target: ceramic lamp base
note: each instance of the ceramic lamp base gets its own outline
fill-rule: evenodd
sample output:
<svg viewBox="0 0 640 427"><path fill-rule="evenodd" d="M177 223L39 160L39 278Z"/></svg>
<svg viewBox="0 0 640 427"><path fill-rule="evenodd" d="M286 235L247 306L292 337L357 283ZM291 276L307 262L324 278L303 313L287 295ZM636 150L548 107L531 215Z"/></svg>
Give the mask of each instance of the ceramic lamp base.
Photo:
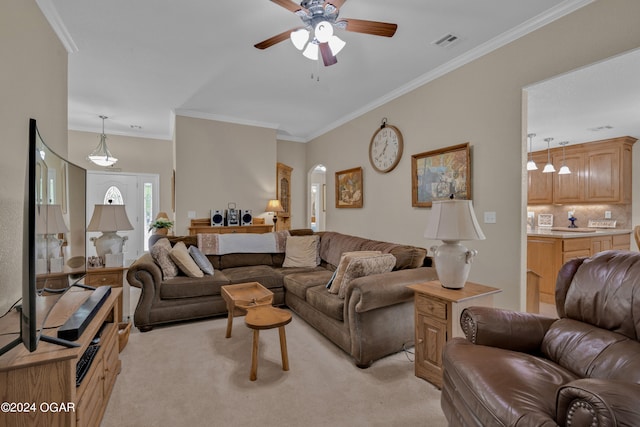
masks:
<svg viewBox="0 0 640 427"><path fill-rule="evenodd" d="M93 240L96 248L96 252L98 256L103 258L107 254L118 254L122 253L122 251L126 237L119 236L114 230L113 232L105 232L99 237Z"/></svg>
<svg viewBox="0 0 640 427"><path fill-rule="evenodd" d="M446 288L457 289L463 288L467 280L470 270L470 264L477 251L473 250L469 250L457 241L443 241L442 245L432 248L434 252L434 261L437 274L442 286Z"/></svg>

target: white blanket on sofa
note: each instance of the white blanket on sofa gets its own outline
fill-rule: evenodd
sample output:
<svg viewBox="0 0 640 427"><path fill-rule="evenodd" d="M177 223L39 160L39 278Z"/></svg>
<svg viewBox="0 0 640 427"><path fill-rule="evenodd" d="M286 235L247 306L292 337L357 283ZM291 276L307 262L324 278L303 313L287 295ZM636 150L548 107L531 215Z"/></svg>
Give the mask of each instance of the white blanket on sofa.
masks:
<svg viewBox="0 0 640 427"><path fill-rule="evenodd" d="M222 255L234 253L285 253L286 239L289 234L288 230L261 234L243 233L217 234L197 234L198 248L206 255Z"/></svg>

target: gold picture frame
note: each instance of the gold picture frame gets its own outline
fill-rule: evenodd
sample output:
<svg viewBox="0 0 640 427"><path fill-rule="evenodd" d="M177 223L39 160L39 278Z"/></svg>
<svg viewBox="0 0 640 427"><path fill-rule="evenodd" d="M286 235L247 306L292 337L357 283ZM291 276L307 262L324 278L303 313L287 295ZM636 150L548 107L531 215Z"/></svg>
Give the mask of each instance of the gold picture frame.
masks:
<svg viewBox="0 0 640 427"><path fill-rule="evenodd" d="M412 207L431 207L433 201L448 199L452 193L455 199L471 199L471 190L470 147L469 142L436 150L412 155Z"/></svg>
<svg viewBox="0 0 640 427"><path fill-rule="evenodd" d="M362 167L357 167L351 169L335 172L335 204L336 208L363 208L363 173Z"/></svg>

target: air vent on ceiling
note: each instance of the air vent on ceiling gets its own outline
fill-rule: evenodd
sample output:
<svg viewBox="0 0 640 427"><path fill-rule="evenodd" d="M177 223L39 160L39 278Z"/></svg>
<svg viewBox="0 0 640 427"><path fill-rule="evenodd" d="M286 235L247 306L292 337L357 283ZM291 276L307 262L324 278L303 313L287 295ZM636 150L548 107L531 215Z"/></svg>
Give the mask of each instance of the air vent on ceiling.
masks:
<svg viewBox="0 0 640 427"><path fill-rule="evenodd" d="M450 45L459 39L457 35L451 34L447 34L443 36L432 42L431 44L441 47L445 47Z"/></svg>
<svg viewBox="0 0 640 427"><path fill-rule="evenodd" d="M605 126L600 126L592 128L587 129L594 132L596 132L606 130L614 129L613 128L613 127L609 125L603 125Z"/></svg>

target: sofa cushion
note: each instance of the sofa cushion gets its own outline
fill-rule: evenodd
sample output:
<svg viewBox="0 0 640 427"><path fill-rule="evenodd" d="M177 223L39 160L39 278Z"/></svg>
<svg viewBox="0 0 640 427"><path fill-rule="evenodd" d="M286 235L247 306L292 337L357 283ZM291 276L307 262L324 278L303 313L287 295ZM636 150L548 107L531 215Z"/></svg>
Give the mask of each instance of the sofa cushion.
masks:
<svg viewBox="0 0 640 427"><path fill-rule="evenodd" d="M233 254L227 254L218 256L219 258L219 269L226 269L238 267L263 265L270 266L272 265L272 255L267 253L237 253ZM207 256L211 259L211 255Z"/></svg>
<svg viewBox="0 0 640 427"><path fill-rule="evenodd" d="M307 290L309 288L325 284L332 273L330 271L320 267L317 267L310 271L305 271L293 273L285 274L284 279L284 286L287 292L289 292L306 301ZM288 268L284 270L288 273Z"/></svg>
<svg viewBox="0 0 640 427"><path fill-rule="evenodd" d="M197 246L190 246L188 249L191 256L200 269L207 275L214 275L214 268L212 264L208 258L199 250Z"/></svg>
<svg viewBox="0 0 640 427"><path fill-rule="evenodd" d="M309 236L288 236L286 240L285 258L282 266L287 268L292 267L314 267L319 264L318 253L318 247L319 237L315 235Z"/></svg>
<svg viewBox="0 0 640 427"><path fill-rule="evenodd" d="M220 295L221 291L221 286L230 284L230 282L223 272L218 271L214 276L206 275L201 278L192 278L185 276L179 276L163 281L160 286L160 299L176 299L195 298L205 296L211 296Z"/></svg>
<svg viewBox="0 0 640 427"><path fill-rule="evenodd" d="M345 300L340 298L338 295L328 293L325 286L319 285L320 286L310 287L307 289L306 298L307 302L322 313L330 317L339 321L344 321L344 304Z"/></svg>
<svg viewBox="0 0 640 427"><path fill-rule="evenodd" d="M177 266L170 257L171 245L168 239L162 238L155 243L150 249L151 256L154 260L161 268L164 280L172 278L178 275L179 271Z"/></svg>
<svg viewBox="0 0 640 427"><path fill-rule="evenodd" d="M191 256L188 250L183 242L177 242L170 251L169 255L171 258L182 272L189 277L199 278L204 276L203 272Z"/></svg>
<svg viewBox="0 0 640 427"><path fill-rule="evenodd" d="M266 265L258 265L254 266L249 266L224 269L223 272L228 279L234 284L253 282L257 282L269 289L274 288L279 288L283 287L283 276L278 271L271 267Z"/></svg>
<svg viewBox="0 0 640 427"><path fill-rule="evenodd" d="M336 269L332 279L330 279L331 284L327 283L328 288L330 293L338 294L340 288L342 283L344 274L350 262L354 259L360 257L364 257L381 254L381 251L353 251L351 252L344 252L341 256L340 261Z"/></svg>
<svg viewBox="0 0 640 427"><path fill-rule="evenodd" d="M383 273L387 272L391 272L396 262L396 260L394 256L390 254L380 254L366 257L359 257L351 260L343 276L340 286L338 294L339 297L345 299L347 286L353 279L360 277Z"/></svg>
<svg viewBox="0 0 640 427"><path fill-rule="evenodd" d="M396 264L393 270L409 269L423 266L427 253L426 249L418 247L384 242L347 235L335 232L325 232L319 233L321 237L320 242L320 255L323 260L335 267L339 265L341 254L345 252L358 251L379 251L383 253L392 253L396 258Z"/></svg>
<svg viewBox="0 0 640 427"><path fill-rule="evenodd" d="M640 342L630 339L621 334L603 329L578 321L564 318L557 321L551 325L542 342L543 353L550 359L566 369L583 378L594 378L620 380L640 383L640 358L627 358L628 354L640 354ZM619 362L624 359L624 363Z"/></svg>

